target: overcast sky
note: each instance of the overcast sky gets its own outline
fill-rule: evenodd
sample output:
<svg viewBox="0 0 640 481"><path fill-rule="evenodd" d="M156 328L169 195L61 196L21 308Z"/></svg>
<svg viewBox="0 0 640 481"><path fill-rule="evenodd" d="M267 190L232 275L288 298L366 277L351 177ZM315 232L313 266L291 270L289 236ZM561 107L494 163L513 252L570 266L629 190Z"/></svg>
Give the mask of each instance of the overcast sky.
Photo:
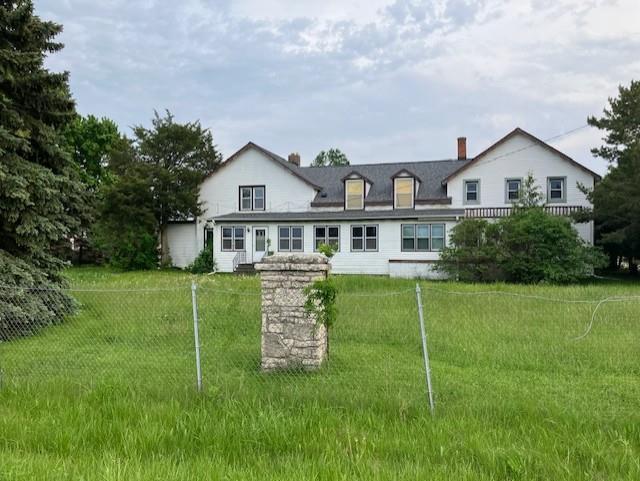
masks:
<svg viewBox="0 0 640 481"><path fill-rule="evenodd" d="M320 149L341 148L354 163L425 160L455 157L457 136L467 136L470 155L478 153L518 125L544 140L586 124L586 116L601 113L609 96L616 96L617 86L640 78L640 0L440 0L423 2L407 0L244 0L222 1L196 0L36 0L36 11L41 17L63 23L65 49L48 60L50 69L71 71L71 88L81 113L113 118L128 135L132 124L148 124L154 110L170 109L180 121L199 120L210 129L225 158L250 140L282 155L298 150L307 165ZM605 172L604 162L592 158L589 149L599 143L600 132L587 127L551 143L598 172Z"/></svg>

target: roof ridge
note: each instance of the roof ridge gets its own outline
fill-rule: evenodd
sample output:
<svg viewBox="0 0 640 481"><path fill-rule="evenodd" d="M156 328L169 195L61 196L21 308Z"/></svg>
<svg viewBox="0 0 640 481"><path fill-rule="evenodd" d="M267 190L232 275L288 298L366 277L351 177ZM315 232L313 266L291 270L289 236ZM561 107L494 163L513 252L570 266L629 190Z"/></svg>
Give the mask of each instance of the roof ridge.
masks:
<svg viewBox="0 0 640 481"><path fill-rule="evenodd" d="M392 165L415 164L435 163L454 162L466 162L472 160L471 158L463 159L459 159L454 158L450 159L443 159L427 160L411 161L391 162L371 163L353 164L337 166L300 166L299 169L315 169L338 168L350 168L354 169L358 167L367 167L371 166Z"/></svg>

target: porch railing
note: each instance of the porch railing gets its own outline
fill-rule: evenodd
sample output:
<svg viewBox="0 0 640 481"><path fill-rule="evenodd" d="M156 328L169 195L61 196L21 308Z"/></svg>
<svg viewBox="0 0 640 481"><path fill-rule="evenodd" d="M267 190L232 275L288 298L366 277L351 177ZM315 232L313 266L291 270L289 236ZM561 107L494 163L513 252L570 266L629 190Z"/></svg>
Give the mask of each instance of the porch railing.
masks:
<svg viewBox="0 0 640 481"><path fill-rule="evenodd" d="M512 207L492 207L484 208L469 208L465 209L465 217L478 218L495 218L508 216L512 213L513 209ZM544 207L545 211L553 215L562 216L569 216L576 212L580 212L586 209L582 206L570 205L555 206L557 205L548 205Z"/></svg>
<svg viewBox="0 0 640 481"><path fill-rule="evenodd" d="M238 251L234 257L233 262L233 269L234 273L236 271L239 264L247 263L246 262L246 252L244 251Z"/></svg>

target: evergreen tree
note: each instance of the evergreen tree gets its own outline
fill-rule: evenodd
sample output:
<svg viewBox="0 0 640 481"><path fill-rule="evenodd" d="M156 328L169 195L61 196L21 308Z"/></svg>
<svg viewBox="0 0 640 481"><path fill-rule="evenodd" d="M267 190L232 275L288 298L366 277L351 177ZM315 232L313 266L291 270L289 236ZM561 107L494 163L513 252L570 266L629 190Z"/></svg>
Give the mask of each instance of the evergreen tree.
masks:
<svg viewBox="0 0 640 481"><path fill-rule="evenodd" d="M609 108L605 108L601 118L592 117L588 119L589 124L605 131L604 145L592 150L593 154L606 160L610 163L609 171L605 178L590 191L583 188L590 198L594 206L591 216L595 221L598 240L609 254L611 268L618 264L617 259L622 257L627 258L630 272L636 274L640 257L640 190L638 186L640 167L640 81L632 81L628 87L620 86L617 98L609 98Z"/></svg>
<svg viewBox="0 0 640 481"><path fill-rule="evenodd" d="M321 151L315 158L311 164L312 167L337 166L345 166L350 165L349 160L343 152L336 148L332 148L327 151Z"/></svg>
<svg viewBox="0 0 640 481"><path fill-rule="evenodd" d="M78 228L86 197L78 173L63 146L62 132L74 117L75 110L68 86L68 73L49 72L43 65L46 55L59 51L64 45L53 40L63 30L60 25L42 20L34 14L32 1L17 0L0 2L0 282L5 285L52 287L64 284L61 272L64 263L51 253L51 246ZM11 297L6 291L0 299L0 336L7 337L32 332L38 325L57 321L71 302L66 296L49 294L46 303L35 293L28 291Z"/></svg>

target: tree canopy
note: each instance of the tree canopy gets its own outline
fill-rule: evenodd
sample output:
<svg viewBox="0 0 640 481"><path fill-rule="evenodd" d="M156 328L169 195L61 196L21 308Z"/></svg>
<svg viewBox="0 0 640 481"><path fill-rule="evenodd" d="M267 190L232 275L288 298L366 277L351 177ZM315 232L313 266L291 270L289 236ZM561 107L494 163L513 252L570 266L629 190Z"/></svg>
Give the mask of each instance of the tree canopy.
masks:
<svg viewBox="0 0 640 481"><path fill-rule="evenodd" d="M108 168L113 181L104 186L99 219L100 227L100 242L113 262L124 269L148 268L155 265L156 240L159 236L163 263L169 261L169 254L164 236L167 224L172 221L188 220L200 215L199 186L206 176L212 172L222 160L222 156L215 145L210 131L197 122L178 123L168 110L162 117L156 111L150 127L139 125L133 128L133 140L123 139L111 148Z"/></svg>
<svg viewBox="0 0 640 481"><path fill-rule="evenodd" d="M54 40L62 29L61 25L41 19L34 14L32 1L5 1L0 4L0 271L2 284L35 287L60 286L64 283L61 273L63 262L52 253L52 246L79 227L86 198L79 174L64 147L63 131L75 117L75 107L69 91L67 72L57 73L47 70L43 65L45 57L61 50L64 45ZM0 297L0 330L11 328L16 335L32 331L40 325L56 321L70 303L70 299L62 293L43 302L38 294L24 294L19 307L16 298Z"/></svg>
<svg viewBox="0 0 640 481"><path fill-rule="evenodd" d="M336 148L332 148L327 151L321 150L310 165L314 167L337 166L343 166L350 165L349 160L343 152Z"/></svg>
<svg viewBox="0 0 640 481"><path fill-rule="evenodd" d="M609 161L609 171L602 181L596 184L592 191L585 189L594 206L592 216L595 221L598 240L609 254L613 264L617 258L625 257L628 261L629 269L632 273L637 273L637 266L640 255L640 191L639 187L640 173L640 81L632 81L628 87L620 86L617 98L609 98L609 106L604 109L602 118L590 117L588 123L604 131L604 145L592 150L595 155Z"/></svg>
<svg viewBox="0 0 640 481"><path fill-rule="evenodd" d="M105 117L99 119L91 114L85 117L77 115L64 131L64 136L66 144L66 148L81 171L83 180L93 191L105 177L109 151L121 136L115 122Z"/></svg>

